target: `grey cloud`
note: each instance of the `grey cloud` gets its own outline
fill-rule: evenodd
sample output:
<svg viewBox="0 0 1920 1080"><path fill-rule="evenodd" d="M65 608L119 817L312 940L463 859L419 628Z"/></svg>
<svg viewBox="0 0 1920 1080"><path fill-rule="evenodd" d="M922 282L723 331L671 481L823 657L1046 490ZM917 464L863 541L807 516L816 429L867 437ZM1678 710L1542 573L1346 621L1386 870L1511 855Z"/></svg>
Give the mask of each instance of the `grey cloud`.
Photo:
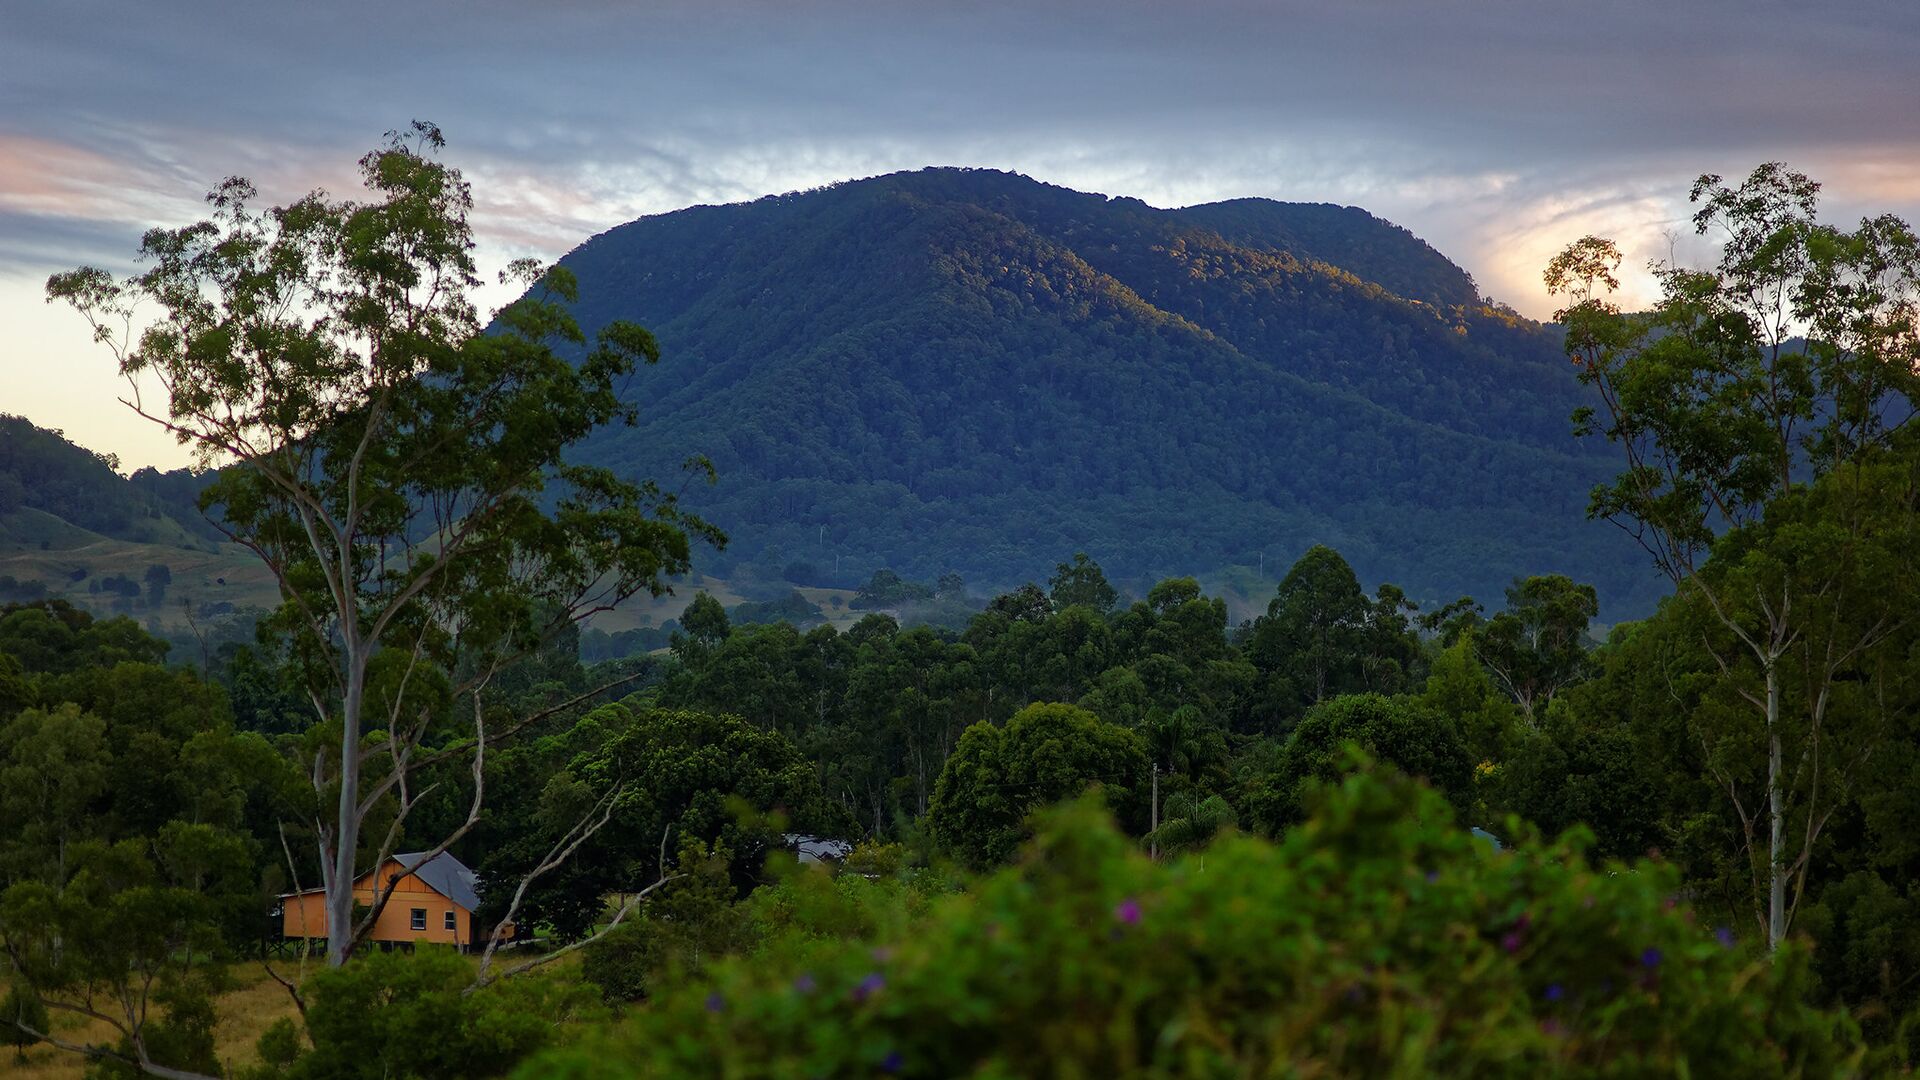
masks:
<svg viewBox="0 0 1920 1080"><path fill-rule="evenodd" d="M1911 50L1920 37L1920 10L1908 4L1824 5L1712 2L1551 3L1487 0L1446 3L1033 3L563 4L99 5L82 1L29 8L6 47L11 96L37 84L39 113L55 119L79 106L185 126L237 123L296 142L350 134L387 109L472 123L480 140L581 159L673 132L703 141L769 137L798 128L820 137L1152 128L1167 136L1206 131L1264 136L1330 129L1433 138L1446 149L1665 148L1714 139L1913 137L1920 133Z"/></svg>
<svg viewBox="0 0 1920 1080"><path fill-rule="evenodd" d="M1898 165L1920 162L1919 5L1887 1L1813 5L1766 0L1502 0L1301 2L1122 0L892 0L680 0L654 4L473 2L161 5L69 0L57 5L16 5L0 43L0 131L72 142L129 164L151 180L195 190L228 171L277 174L297 186L325 167L332 187L352 178L339 167L387 128L419 115L446 127L458 160L502 189L480 219L506 245L538 250L552 233L600 229L640 213L796 188L854 175L936 163L991 165L1169 203L1255 194L1359 203L1408 225L1467 262L1520 221L1568 221L1611 197L1648 219L1643 192L1677 193L1701 169L1740 170L1767 156L1818 163L1874 153Z"/></svg>
<svg viewBox="0 0 1920 1080"><path fill-rule="evenodd" d="M0 210L0 277L38 290L49 271L84 265L98 265L122 272L130 268L130 256L138 243L141 229L123 224L14 213Z"/></svg>

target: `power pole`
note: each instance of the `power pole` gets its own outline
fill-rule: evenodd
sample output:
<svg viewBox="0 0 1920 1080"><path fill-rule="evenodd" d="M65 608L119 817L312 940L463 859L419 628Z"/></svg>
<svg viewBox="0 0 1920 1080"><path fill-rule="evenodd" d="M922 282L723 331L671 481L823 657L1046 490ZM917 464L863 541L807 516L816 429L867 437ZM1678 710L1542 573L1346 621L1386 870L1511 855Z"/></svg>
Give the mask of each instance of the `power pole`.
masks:
<svg viewBox="0 0 1920 1080"><path fill-rule="evenodd" d="M1157 761L1153 764L1152 775L1152 786L1150 820L1150 836L1157 832L1158 824L1158 779L1160 771ZM1150 858L1157 860L1157 837L1150 841Z"/></svg>

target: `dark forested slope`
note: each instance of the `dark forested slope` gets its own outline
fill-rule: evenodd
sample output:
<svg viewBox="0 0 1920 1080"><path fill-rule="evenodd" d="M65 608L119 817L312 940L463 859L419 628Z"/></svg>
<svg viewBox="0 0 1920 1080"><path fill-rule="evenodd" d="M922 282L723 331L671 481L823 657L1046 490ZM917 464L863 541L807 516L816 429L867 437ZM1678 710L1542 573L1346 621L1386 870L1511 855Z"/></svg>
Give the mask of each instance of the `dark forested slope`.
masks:
<svg viewBox="0 0 1920 1080"><path fill-rule="evenodd" d="M204 480L186 469L164 474L148 467L127 478L115 473L116 464L68 441L60 431L40 428L22 417L0 413L0 551L10 546L65 547L90 535L140 543L177 544L214 541L220 535L203 519L195 501Z"/></svg>
<svg viewBox="0 0 1920 1080"><path fill-rule="evenodd" d="M721 481L688 489L687 501L735 538L716 568L803 562L852 580L883 564L925 578L950 569L988 585L1038 576L1064 555L1084 548L1127 581L1260 561L1282 567L1316 541L1338 547L1365 576L1396 580L1420 596L1493 595L1518 573L1560 571L1598 581L1610 609L1644 609L1654 592L1639 555L1609 528L1583 520L1586 490L1612 466L1602 447L1576 443L1566 421L1581 392L1550 331L1483 304L1469 277L1407 231L1353 209L1248 200L1168 211L989 171L941 169L887 176L733 206L701 207L639 220L594 238L564 259L583 282L579 313L589 330L615 317L638 320L658 333L666 358L629 387L642 424L597 437L586 457L646 475L668 476L687 453L710 454Z"/></svg>

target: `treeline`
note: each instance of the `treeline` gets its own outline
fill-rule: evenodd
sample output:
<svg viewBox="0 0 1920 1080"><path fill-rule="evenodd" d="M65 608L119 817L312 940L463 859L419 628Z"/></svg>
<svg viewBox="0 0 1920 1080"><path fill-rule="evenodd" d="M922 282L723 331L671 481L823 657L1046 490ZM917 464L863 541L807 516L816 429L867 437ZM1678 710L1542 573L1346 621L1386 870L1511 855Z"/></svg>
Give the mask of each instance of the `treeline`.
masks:
<svg viewBox="0 0 1920 1080"><path fill-rule="evenodd" d="M1574 1072L1636 1061L1653 1070L1717 1055L1749 1074L1846 1067L1865 1046L1853 1021L1819 1003L1850 1003L1874 1027L1874 982L1826 959L1876 950L1902 925L1878 892L1851 878L1824 885L1814 970L1770 960L1699 875L1688 851L1601 875L1585 859L1643 855L1711 803L1704 780L1677 781L1690 807L1663 791L1682 765L1647 754L1646 741L1673 734L1622 684L1663 619L1596 648L1582 637L1593 594L1563 579L1527 581L1488 619L1463 606L1413 613L1389 586L1366 595L1335 553L1304 557L1266 616L1229 629L1220 603L1179 579L1128 605L1084 557L1062 565L1050 581L995 598L962 634L867 617L851 631L732 625L710 597L693 601L669 656L644 662L644 692L555 714L486 765L490 820L455 849L484 871L489 919L580 807L617 790L608 825L530 889L521 911L549 950L606 927L609 897L666 882L630 922L588 947L582 967L472 988L472 963L436 953L376 955L304 978L304 1021L277 1021L237 1074L216 1047L217 1002L229 963L263 956L275 894L311 883L313 796L296 764L313 733L289 658L229 646L214 681L162 664L166 648L124 618L100 621L54 602L0 611L0 805L19 826L0 839L0 939L46 993L150 978L163 988L141 1036L149 1053L172 1069L254 1077L498 1075L541 1051L524 1074L699 1075L715 1060L833 1062L931 1076L994 1061L1020 1072L1070 1060L1124 1072L1162 1059L1155 1043L1075 1037L1127 1021L1155 1031L1176 1011L1225 1021L1258 999L1266 1013L1308 1024L1305 1001L1343 1000L1343 1022L1380 1037L1341 1045L1246 1036L1204 1045L1207 1062L1407 1063L1419 1044L1389 1037L1402 1008L1447 1002L1435 1021L1461 1042L1439 1071L1470 1072L1516 1058ZM516 670L500 714L525 715L605 683L566 640ZM840 876L796 872L781 850L788 831L858 840ZM401 848L434 843L466 804L460 768L432 775L448 791L406 824ZM1393 961L1378 970L1310 959L1333 942ZM1590 823L1559 843L1503 811ZM1512 685L1552 685L1529 722ZM1758 984L1781 1004L1763 1015L1742 1005ZM566 1047L603 1036L620 1041L616 1057ZM1469 821L1492 825L1510 854L1464 831ZM1564 1034L1572 1027L1626 1041L1611 1050ZM1039 810L1078 797L1087 805L1049 823ZM1380 764L1356 779L1353 747ZM636 1001L630 1028L601 1026ZM755 664L773 669L775 685L745 678ZM677 1025L688 1041L648 1035Z"/></svg>
<svg viewBox="0 0 1920 1080"><path fill-rule="evenodd" d="M61 432L39 428L23 417L0 414L0 521L22 509L37 510L94 533L125 541L170 543L189 538L215 540L219 534L198 511L195 500L207 479L186 469L165 473L145 467L128 478L117 475L118 460L95 454L66 441Z"/></svg>
<svg viewBox="0 0 1920 1080"><path fill-rule="evenodd" d="M1703 600L1669 600L1652 620L1616 627L1603 643L1588 636L1599 603L1593 589L1556 576L1515 582L1501 610L1486 614L1467 601L1419 612L1391 585L1367 594L1339 554L1317 547L1288 572L1265 615L1237 626L1189 579L1168 580L1128 605L1085 556L1060 566L1052 581L998 597L961 632L902 627L888 616L868 616L843 634L830 627L728 626L716 603L699 598L684 617L672 664L648 695L665 706L726 711L790 740L818 767L823 792L860 823L861 836L929 845L972 866L993 866L1016 849L1027 812L1098 783L1125 827L1162 851L1197 846L1226 826L1277 836L1306 814L1313 785L1341 775L1347 746L1427 780L1467 822L1506 836L1516 818L1551 835L1575 829L1596 859L1656 858L1677 869L1697 908L1741 938L1764 937L1765 907L1753 884L1749 825L1725 785L1753 763L1728 760L1740 744L1736 718L1722 717L1717 740L1701 741L1702 714L1726 709L1715 648L1700 632ZM1860 757L1807 859L1800 922L1819 944L1814 953L1823 999L1863 1007L1882 1033L1919 1001L1915 987L1891 974L1920 964L1920 902L1903 885L1918 873L1899 822L1912 820L1909 775L1920 724L1907 660L1863 662L1844 691L1863 710L1843 737L1836 712L1826 751ZM1907 658L1909 645L1881 641L1874 656Z"/></svg>

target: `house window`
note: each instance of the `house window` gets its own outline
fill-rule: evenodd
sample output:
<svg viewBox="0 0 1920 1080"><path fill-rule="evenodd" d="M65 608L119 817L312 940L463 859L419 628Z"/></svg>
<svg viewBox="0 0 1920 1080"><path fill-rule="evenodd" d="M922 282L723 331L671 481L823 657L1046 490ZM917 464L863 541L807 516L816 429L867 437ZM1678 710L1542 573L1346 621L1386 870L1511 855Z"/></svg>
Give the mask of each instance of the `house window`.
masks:
<svg viewBox="0 0 1920 1080"><path fill-rule="evenodd" d="M449 910L444 914L444 929L451 932L457 930L456 915L455 911Z"/></svg>
<svg viewBox="0 0 1920 1080"><path fill-rule="evenodd" d="M411 909L411 929L415 931L424 931L426 928L426 909Z"/></svg>

